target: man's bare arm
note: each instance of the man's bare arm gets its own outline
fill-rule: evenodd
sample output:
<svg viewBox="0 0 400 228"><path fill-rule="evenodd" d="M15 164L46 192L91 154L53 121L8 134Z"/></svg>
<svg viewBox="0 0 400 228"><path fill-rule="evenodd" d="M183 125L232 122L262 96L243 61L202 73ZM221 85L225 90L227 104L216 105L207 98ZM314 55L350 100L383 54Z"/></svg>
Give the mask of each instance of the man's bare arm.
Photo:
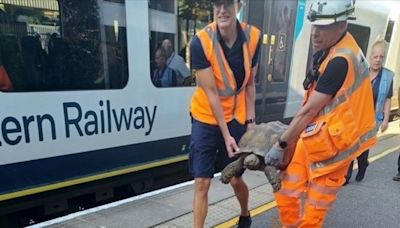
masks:
<svg viewBox="0 0 400 228"><path fill-rule="evenodd" d="M254 119L255 117L255 98L256 94L255 83L255 77L257 73L258 64L252 68L251 74L248 82L246 86L246 118L249 119ZM254 124L250 124L249 126L254 126Z"/></svg>
<svg viewBox="0 0 400 228"><path fill-rule="evenodd" d="M381 132L383 132L387 130L389 120L390 116L391 100L390 98L387 98L385 101L383 112L384 116L384 118L381 124Z"/></svg>
<svg viewBox="0 0 400 228"><path fill-rule="evenodd" d="M321 93L314 90L312 94L309 98L307 102L299 111L294 117L290 124L288 128L283 134L281 138L286 141L290 144L295 143L301 133L305 128L317 115L323 107L329 103L332 99L332 95Z"/></svg>
<svg viewBox="0 0 400 228"><path fill-rule="evenodd" d="M219 127L221 131L226 144L227 150L229 156L233 156L233 152L238 150L238 147L234 139L230 134L229 130L225 121L222 106L219 98L218 91L211 66L207 68L199 70L197 70L197 75L196 79L197 81L197 85L202 89L203 89L206 94L207 98L212 110L212 112L217 121Z"/></svg>

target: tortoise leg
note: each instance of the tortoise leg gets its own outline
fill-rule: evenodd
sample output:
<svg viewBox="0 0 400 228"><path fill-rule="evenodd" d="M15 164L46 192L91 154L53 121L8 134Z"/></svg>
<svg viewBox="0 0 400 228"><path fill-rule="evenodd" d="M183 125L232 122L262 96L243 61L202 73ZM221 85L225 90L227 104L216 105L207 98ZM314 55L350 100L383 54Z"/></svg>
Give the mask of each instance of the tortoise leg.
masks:
<svg viewBox="0 0 400 228"><path fill-rule="evenodd" d="M245 156L241 156L240 158L232 162L225 167L221 172L221 174L220 179L222 183L227 184L230 182L231 178L233 178L235 175L237 173L243 169L243 161Z"/></svg>
<svg viewBox="0 0 400 228"><path fill-rule="evenodd" d="M281 181L278 173L276 167L268 165L266 165L264 169L264 172L267 178L273 189L273 192L276 192L280 190L281 186Z"/></svg>

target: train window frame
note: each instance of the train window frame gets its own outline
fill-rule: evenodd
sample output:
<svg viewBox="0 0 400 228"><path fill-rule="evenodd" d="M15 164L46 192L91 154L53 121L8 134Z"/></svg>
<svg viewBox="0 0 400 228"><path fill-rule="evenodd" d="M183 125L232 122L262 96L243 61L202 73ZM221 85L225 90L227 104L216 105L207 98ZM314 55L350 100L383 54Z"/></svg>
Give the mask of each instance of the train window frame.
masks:
<svg viewBox="0 0 400 228"><path fill-rule="evenodd" d="M104 1L116 3L125 4L125 0L104 0Z"/></svg>
<svg viewBox="0 0 400 228"><path fill-rule="evenodd" d="M161 0L163 1L157 0L148 0L149 8L157 11L163 11L161 12L171 13L175 14L176 10L175 0ZM172 3L174 4L171 4Z"/></svg>
<svg viewBox="0 0 400 228"><path fill-rule="evenodd" d="M365 26L357 24L352 23L348 23L348 26L347 31L352 34L358 45L360 47L364 54L366 54L368 50L368 46L371 36L371 29L369 26Z"/></svg>
<svg viewBox="0 0 400 228"><path fill-rule="evenodd" d="M0 1L2 8L0 20L0 25L12 26L16 23L20 23L22 27L26 27L20 34L10 30L0 29L0 52L3 58L0 69L2 77L8 77L11 86L6 88L0 83L0 92L31 92L91 90L99 90L122 89L127 86L129 78L127 42L126 15L125 0L112 0L76 2L69 0L57 0L34 2ZM5 40L9 35L14 49L5 51ZM11 63L4 61L4 56L15 57ZM45 28L46 24L50 24L53 30L40 30L37 28ZM28 47L34 51L28 52ZM28 30L29 26L33 28Z"/></svg>
<svg viewBox="0 0 400 228"><path fill-rule="evenodd" d="M395 21L391 19L390 18L387 24L387 28L385 34L385 41L389 43L390 43L393 31L394 25L395 25Z"/></svg>

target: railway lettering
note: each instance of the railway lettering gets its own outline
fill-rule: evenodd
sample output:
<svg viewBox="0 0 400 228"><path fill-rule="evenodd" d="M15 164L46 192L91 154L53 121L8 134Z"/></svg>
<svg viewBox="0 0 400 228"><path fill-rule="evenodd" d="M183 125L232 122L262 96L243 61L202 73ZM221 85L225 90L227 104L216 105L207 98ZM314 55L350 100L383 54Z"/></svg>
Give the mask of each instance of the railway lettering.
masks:
<svg viewBox="0 0 400 228"><path fill-rule="evenodd" d="M79 136L86 136L101 134L106 132L110 133L114 130L118 131L125 130L129 131L132 127L137 130L141 129L145 129L145 135L150 135L154 122L156 114L157 106L151 107L146 106L142 107L141 106L124 108L112 108L109 99L104 103L101 99L99 102L100 109L99 111L89 110L83 110L80 104L76 102L67 102L63 103L65 130L67 138L71 137L72 130L76 131Z"/></svg>
<svg viewBox="0 0 400 228"><path fill-rule="evenodd" d="M54 118L49 114L39 115L23 116L21 121L14 117L10 116L4 118L1 122L1 131L2 137L5 143L9 145L16 145L24 140L26 144L31 142L31 134L33 133L29 131L35 129L35 124L37 131L37 136L40 142L45 140L44 132L51 135L52 140L56 140L56 128ZM0 146L2 146L2 142L0 140Z"/></svg>

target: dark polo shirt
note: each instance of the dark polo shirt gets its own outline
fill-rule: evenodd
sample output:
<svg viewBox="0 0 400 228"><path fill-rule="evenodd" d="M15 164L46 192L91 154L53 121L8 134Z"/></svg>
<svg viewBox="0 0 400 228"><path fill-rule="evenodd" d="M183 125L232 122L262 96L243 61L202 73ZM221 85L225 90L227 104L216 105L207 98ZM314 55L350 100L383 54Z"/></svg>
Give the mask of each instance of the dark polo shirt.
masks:
<svg viewBox="0 0 400 228"><path fill-rule="evenodd" d="M241 27L239 22L237 22L238 32L237 38L232 47L231 48L227 47L217 26L217 37L220 44L223 50L226 59L235 77L237 86L239 89L242 85L245 77L244 61L243 56L243 51L242 44L246 41L246 37ZM192 68L198 70L207 68L211 66L204 53L204 51L199 38L198 39L197 35L192 38L190 49L190 52ZM252 62L252 68L257 64L259 56L260 42L259 40Z"/></svg>

